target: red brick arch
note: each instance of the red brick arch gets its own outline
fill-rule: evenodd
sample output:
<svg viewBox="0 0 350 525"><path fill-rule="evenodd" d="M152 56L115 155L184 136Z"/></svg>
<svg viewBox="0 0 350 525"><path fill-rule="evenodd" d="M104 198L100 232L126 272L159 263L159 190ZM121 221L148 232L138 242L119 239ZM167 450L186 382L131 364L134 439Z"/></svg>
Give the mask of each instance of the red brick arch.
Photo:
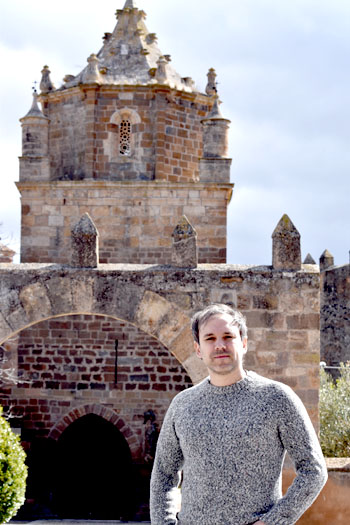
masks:
<svg viewBox="0 0 350 525"><path fill-rule="evenodd" d="M68 426L78 419L86 415L93 414L97 415L112 423L122 434L128 443L132 456L136 455L139 449L140 445L138 438L131 429L119 415L113 410L100 404L88 404L75 408L67 414L58 422L54 426L51 430L48 437L57 440Z"/></svg>

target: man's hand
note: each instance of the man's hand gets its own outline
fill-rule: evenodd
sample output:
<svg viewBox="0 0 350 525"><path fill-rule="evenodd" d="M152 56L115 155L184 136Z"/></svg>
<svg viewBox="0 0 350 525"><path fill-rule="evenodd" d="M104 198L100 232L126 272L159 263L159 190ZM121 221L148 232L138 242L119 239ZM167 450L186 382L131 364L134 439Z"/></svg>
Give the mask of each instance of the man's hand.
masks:
<svg viewBox="0 0 350 525"><path fill-rule="evenodd" d="M260 521L255 522L255 524L253 525L266 525L265 522L258 520Z"/></svg>

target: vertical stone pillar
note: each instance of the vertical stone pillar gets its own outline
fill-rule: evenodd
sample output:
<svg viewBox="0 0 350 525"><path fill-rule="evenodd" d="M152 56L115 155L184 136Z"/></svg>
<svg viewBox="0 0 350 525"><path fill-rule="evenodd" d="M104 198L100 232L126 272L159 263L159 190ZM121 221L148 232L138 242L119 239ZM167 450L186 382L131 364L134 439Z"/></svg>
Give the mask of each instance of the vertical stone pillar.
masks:
<svg viewBox="0 0 350 525"><path fill-rule="evenodd" d="M206 119L202 119L203 131L203 158L200 159L200 181L207 182L230 182L230 170L232 159L228 158L228 133L230 120L223 118L219 109L219 103L217 95L214 95L214 102L212 110Z"/></svg>
<svg viewBox="0 0 350 525"><path fill-rule="evenodd" d="M320 265L320 271L323 271L330 267L334 265L334 258L330 252L326 249L322 254L320 257L319 261Z"/></svg>
<svg viewBox="0 0 350 525"><path fill-rule="evenodd" d="M99 260L98 247L98 238L99 234L95 225L89 214L85 213L74 227L71 232L72 253L71 262L71 267L92 268L97 268Z"/></svg>
<svg viewBox="0 0 350 525"><path fill-rule="evenodd" d="M301 259L300 236L298 231L286 213L280 220L275 229L272 235L273 243L273 249L272 264L274 269L292 270L297 271L301 269Z"/></svg>
<svg viewBox="0 0 350 525"><path fill-rule="evenodd" d="M197 233L190 223L185 215L184 215L176 226L172 234L173 239L172 260L172 265L175 266L185 268L197 268L198 262Z"/></svg>
<svg viewBox="0 0 350 525"><path fill-rule="evenodd" d="M48 139L49 119L43 114L38 105L36 90L33 94L33 103L28 113L20 120L22 127L22 155L20 158L20 181L45 181L50 180L50 166L48 153Z"/></svg>

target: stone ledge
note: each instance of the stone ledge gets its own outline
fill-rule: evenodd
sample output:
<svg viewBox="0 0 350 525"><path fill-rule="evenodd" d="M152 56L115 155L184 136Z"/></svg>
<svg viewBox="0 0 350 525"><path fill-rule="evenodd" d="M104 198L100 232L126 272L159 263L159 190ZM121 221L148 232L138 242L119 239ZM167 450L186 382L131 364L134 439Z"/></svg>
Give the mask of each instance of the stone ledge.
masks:
<svg viewBox="0 0 350 525"><path fill-rule="evenodd" d="M130 187L130 186L146 188L151 192L155 188L169 188L173 189L190 188L201 189L205 190L219 188L226 188L230 190L234 187L234 183L224 182L173 182L155 179L151 180L141 181L137 180L129 181L83 179L84 180L72 180L28 181L15 182L18 189L28 189L40 187L51 189L56 187L67 188L69 189L82 187L84 189L95 188L107 188L119 186L123 186Z"/></svg>
<svg viewBox="0 0 350 525"><path fill-rule="evenodd" d="M327 467L328 471L346 472L350 472L350 458L325 458L326 460Z"/></svg>

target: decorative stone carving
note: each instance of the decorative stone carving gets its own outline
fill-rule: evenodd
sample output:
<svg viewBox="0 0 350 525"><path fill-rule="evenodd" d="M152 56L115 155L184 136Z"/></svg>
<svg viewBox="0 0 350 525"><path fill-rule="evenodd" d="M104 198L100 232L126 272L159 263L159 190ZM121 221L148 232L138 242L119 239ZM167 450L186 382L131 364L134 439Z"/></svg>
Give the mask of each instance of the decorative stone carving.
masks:
<svg viewBox="0 0 350 525"><path fill-rule="evenodd" d="M273 257L272 264L274 269L289 270L301 270L301 264L300 234L286 213L284 214L277 225L272 235L273 243Z"/></svg>
<svg viewBox="0 0 350 525"><path fill-rule="evenodd" d="M34 89L33 96L33 100L32 105L28 113L20 120L22 127L22 155L20 158L20 181L24 181L28 180L35 181L46 181L50 179L50 161L48 156L49 140L48 135L49 123L49 119L43 114L38 105L38 98L37 93Z"/></svg>
<svg viewBox="0 0 350 525"><path fill-rule="evenodd" d="M211 96L216 94L217 92L217 86L216 79L217 75L215 70L214 68L210 68L207 74L208 80L205 92L206 90L207 95Z"/></svg>
<svg viewBox="0 0 350 525"><path fill-rule="evenodd" d="M51 71L50 71L48 66L46 64L41 72L42 76L40 84L40 89L43 94L47 93L55 89L55 87L52 82L50 76Z"/></svg>
<svg viewBox="0 0 350 525"><path fill-rule="evenodd" d="M72 252L71 265L74 267L89 268L96 268L98 265L98 238L99 234L95 225L89 214L85 213L79 221L73 228L71 232L72 248Z"/></svg>
<svg viewBox="0 0 350 525"><path fill-rule="evenodd" d="M101 78L98 66L99 62L99 60L95 54L91 54L88 58L87 60L88 62L88 66L83 76L83 82L86 84L98 83L97 84L101 83Z"/></svg>
<svg viewBox="0 0 350 525"><path fill-rule="evenodd" d="M202 120L203 130L203 158L200 159L200 180L204 182L230 182L230 168L232 160L228 156L228 136L230 121L222 116L219 107L219 98L216 92L213 96L214 102L208 117Z"/></svg>
<svg viewBox="0 0 350 525"><path fill-rule="evenodd" d="M158 59L157 64L157 69L155 75L156 80L160 83L164 83L167 79L167 74L166 67L168 62L164 56L162 56Z"/></svg>
<svg viewBox="0 0 350 525"><path fill-rule="evenodd" d="M172 262L173 266L188 268L193 268L197 267L198 263L197 232L190 223L185 215L184 215L176 226L172 234L173 239Z"/></svg>

